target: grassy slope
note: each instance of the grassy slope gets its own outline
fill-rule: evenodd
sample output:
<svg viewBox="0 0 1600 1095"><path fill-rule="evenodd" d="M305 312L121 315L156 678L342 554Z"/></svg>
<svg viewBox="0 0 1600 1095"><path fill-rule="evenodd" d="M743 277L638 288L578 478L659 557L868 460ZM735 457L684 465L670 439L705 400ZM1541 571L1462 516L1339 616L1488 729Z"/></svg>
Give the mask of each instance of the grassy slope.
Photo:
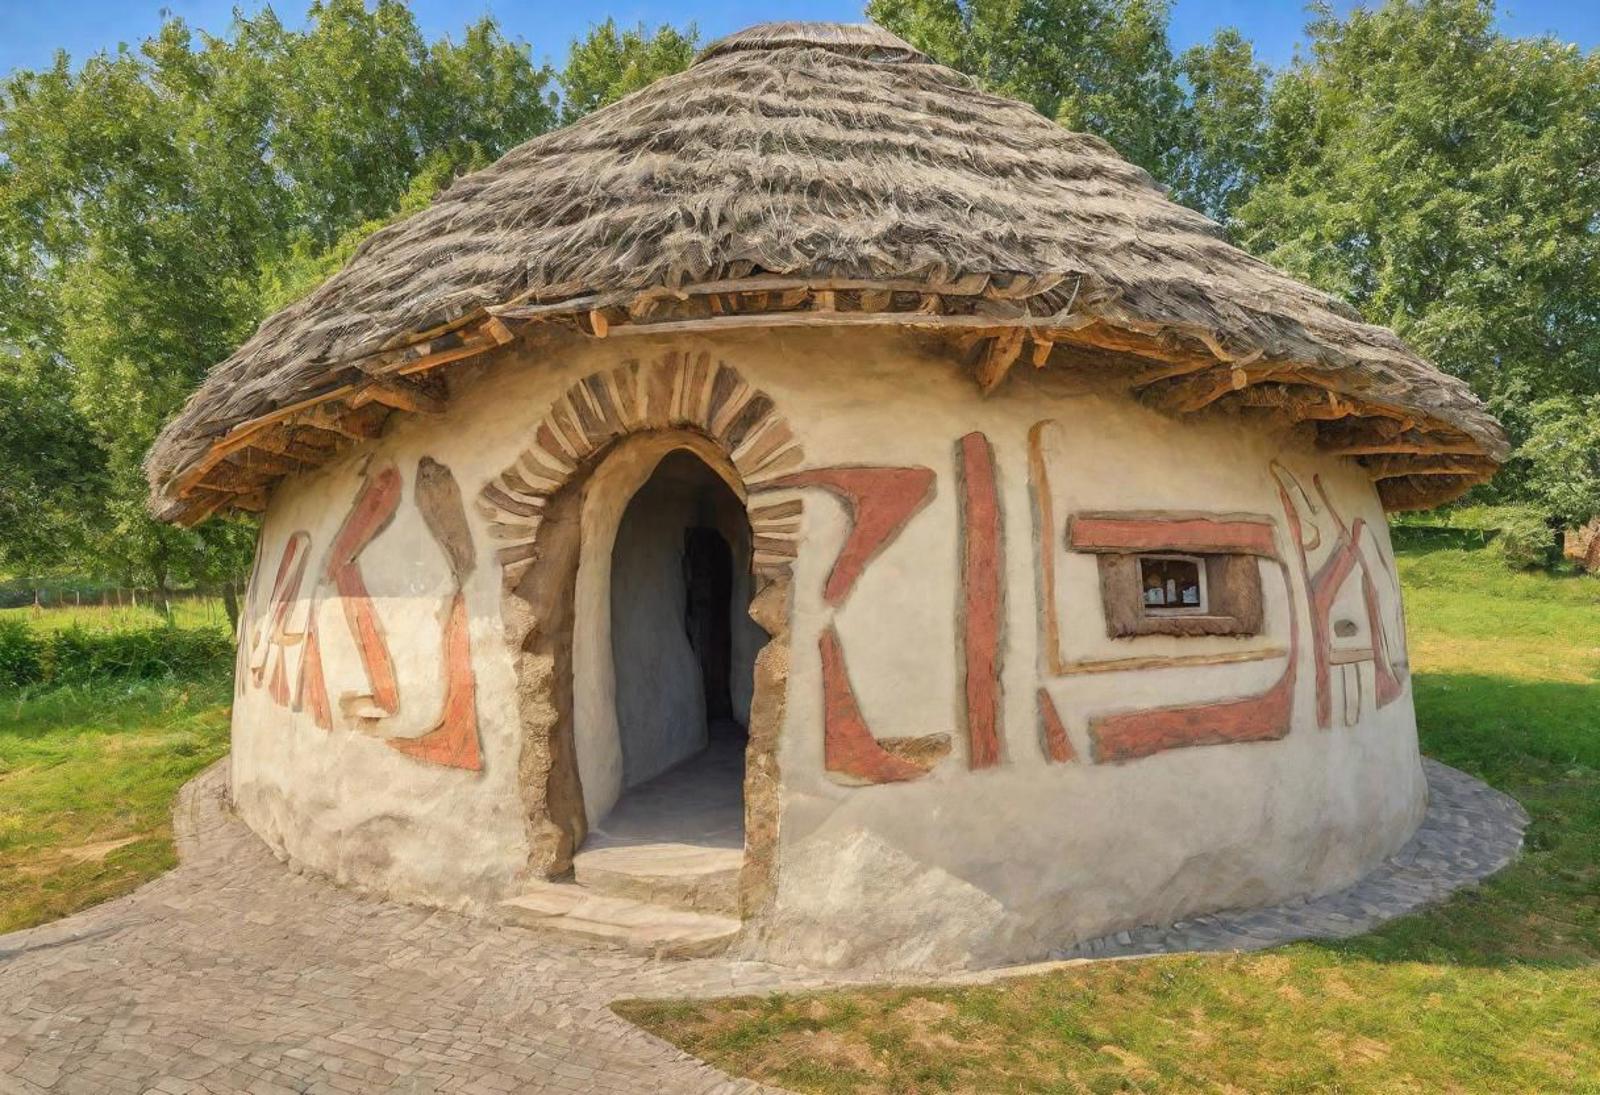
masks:
<svg viewBox="0 0 1600 1095"><path fill-rule="evenodd" d="M169 816L174 793L181 784L227 750L230 685L223 674L201 680L107 683L84 688L64 687L37 694L0 694L0 933L64 916L130 890L175 864ZM152 627L159 621L151 612L128 613L125 621L94 609L33 611L13 610L41 629L55 629L76 621L88 626ZM205 624L202 608L193 625Z"/></svg>
<svg viewBox="0 0 1600 1095"><path fill-rule="evenodd" d="M1301 944L1255 955L1185 956L1089 966L972 989L858 991L697 1002L620 1004L622 1014L725 1069L802 1091L1600 1091L1600 686L1600 580L1508 573L1488 551L1411 550L1399 557L1407 589L1417 710L1426 752L1515 794L1535 817L1525 858L1490 882L1436 909L1345 944Z"/></svg>

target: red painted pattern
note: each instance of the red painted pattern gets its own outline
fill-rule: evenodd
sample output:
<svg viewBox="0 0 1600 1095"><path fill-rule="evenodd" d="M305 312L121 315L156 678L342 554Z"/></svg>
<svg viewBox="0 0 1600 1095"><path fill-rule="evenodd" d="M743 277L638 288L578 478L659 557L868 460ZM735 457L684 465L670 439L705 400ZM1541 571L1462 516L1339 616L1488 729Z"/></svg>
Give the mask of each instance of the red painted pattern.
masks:
<svg viewBox="0 0 1600 1095"><path fill-rule="evenodd" d="M393 663L381 625L357 560L366 547L391 523L400 502L402 487L399 471L391 464L369 474L331 545L324 569L324 578L333 582L341 597L341 605L356 642L371 689L371 703L391 715L399 710L399 698Z"/></svg>
<svg viewBox="0 0 1600 1095"><path fill-rule="evenodd" d="M840 497L849 513L850 530L823 588L824 602L835 607L843 603L870 562L901 532L910 519L934 498L935 473L930 469L922 467L871 467L843 466L795 472L770 481L761 489L818 487Z"/></svg>
<svg viewBox="0 0 1600 1095"><path fill-rule="evenodd" d="M1295 683L1295 651L1291 650L1289 665L1280 680L1265 693L1254 697L1203 705L1167 708L1105 716L1092 720L1091 727L1096 762L1122 762L1181 747L1282 739L1290 729Z"/></svg>
<svg viewBox="0 0 1600 1095"><path fill-rule="evenodd" d="M332 715L321 656L320 642L316 626L315 607L309 625L295 706L296 710L309 708L314 724L324 730L332 730Z"/></svg>
<svg viewBox="0 0 1600 1095"><path fill-rule="evenodd" d="M1048 691L1041 686L1037 693L1042 743L1047 756L1052 763L1067 763L1076 759L1076 753L1067 735L1064 724Z"/></svg>
<svg viewBox="0 0 1600 1095"><path fill-rule="evenodd" d="M992 447L983 433L973 432L963 437L959 443L962 523L961 558L965 692L969 768L976 769L991 767L1000 762L1001 642L1004 606L1001 514Z"/></svg>
<svg viewBox="0 0 1600 1095"><path fill-rule="evenodd" d="M440 719L428 732L416 738L388 740L388 744L399 752L431 763L479 772L483 766L478 740L474 674L471 666L469 626L464 593L458 591L452 599L444 634L446 692Z"/></svg>
<svg viewBox="0 0 1600 1095"><path fill-rule="evenodd" d="M269 658L273 663L270 675L275 683L283 676L283 647L294 638L287 631L287 621L302 584L309 554L309 534L297 530L286 542L269 599L264 639L259 651L259 660L251 668L251 678L257 688L267 679ZM287 702L286 684L281 689Z"/></svg>
<svg viewBox="0 0 1600 1095"><path fill-rule="evenodd" d="M1364 556L1361 561L1363 598L1369 622L1369 633L1373 644L1374 666L1376 685L1376 707L1381 708L1398 699L1403 691L1402 682L1394 670L1388 649L1387 635L1383 623L1377 591Z"/></svg>
<svg viewBox="0 0 1600 1095"><path fill-rule="evenodd" d="M1302 519L1281 476L1275 476L1289 529L1299 553L1302 574L1309 592L1317 725L1324 730L1332 726L1332 696L1331 673L1332 638L1331 619L1333 606L1344 583L1359 566L1361 571L1363 598L1371 636L1378 707L1385 706L1401 696L1404 687L1390 660L1387 639L1377 595L1361 545L1366 522L1359 517L1347 527L1331 502L1319 476L1314 478L1314 486L1336 528L1338 536L1327 559L1315 573L1311 571L1304 540Z"/></svg>
<svg viewBox="0 0 1600 1095"><path fill-rule="evenodd" d="M887 752L880 746L867 727L850 684L837 631L831 624L821 635L819 644L822 666L825 711L824 732L824 757L826 771L868 783L878 784L914 780L926 774L926 769Z"/></svg>

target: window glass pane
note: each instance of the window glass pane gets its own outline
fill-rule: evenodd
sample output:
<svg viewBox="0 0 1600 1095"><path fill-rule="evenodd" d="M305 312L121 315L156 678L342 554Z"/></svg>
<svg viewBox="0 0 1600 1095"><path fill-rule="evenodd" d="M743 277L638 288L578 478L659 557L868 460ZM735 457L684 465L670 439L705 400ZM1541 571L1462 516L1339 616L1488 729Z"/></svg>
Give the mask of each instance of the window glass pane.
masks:
<svg viewBox="0 0 1600 1095"><path fill-rule="evenodd" d="M1143 602L1146 608L1185 608L1202 609L1203 605L1199 564L1194 560L1149 557L1140 559Z"/></svg>

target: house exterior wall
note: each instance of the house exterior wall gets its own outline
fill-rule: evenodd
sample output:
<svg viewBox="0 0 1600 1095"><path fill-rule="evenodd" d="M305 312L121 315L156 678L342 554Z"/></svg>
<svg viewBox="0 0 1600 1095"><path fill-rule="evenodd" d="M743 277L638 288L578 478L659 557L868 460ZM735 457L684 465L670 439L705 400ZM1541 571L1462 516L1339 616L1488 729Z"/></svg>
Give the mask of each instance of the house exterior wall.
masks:
<svg viewBox="0 0 1600 1095"><path fill-rule="evenodd" d="M789 542L756 534L757 565L781 568L788 605L771 886L747 905L746 953L803 965L933 969L1025 959L1106 931L1342 888L1398 848L1420 822L1424 801L1393 556L1377 495L1359 468L1256 422L1218 417L1177 424L1082 379L1022 367L985 399L961 364L909 334L780 332L701 339L608 338L541 353L519 348L455 378L448 417L399 421L378 444L280 489L267 515L245 620L234 728L234 788L240 814L280 853L349 883L432 903L470 907L509 894L539 856L528 816L524 752L529 691L508 644L500 551L510 533L481 492L518 463L547 409L586 378L637 362L641 379L662 360L711 360L769 399L804 451L739 482L752 513L763 506L794 526ZM1106 546L1241 552L1257 563L1260 634L1108 637L1100 574ZM580 567L572 726L585 787L601 795L594 743L615 734L614 691L627 666L596 667L612 646ZM470 566L455 565L417 474L426 461L446 469L463 496ZM615 523L658 455L593 472L582 525ZM380 505L348 518L360 493L388 468L400 487L391 518L362 545L354 562L373 609L355 613L347 556ZM397 703L375 686L374 627L392 659ZM278 577L296 534L308 561L301 589ZM324 679L326 729L302 665L312 645ZM472 691L471 748L463 736L462 663ZM756 441L743 441L730 462L747 473ZM450 626L458 586L468 649Z"/></svg>

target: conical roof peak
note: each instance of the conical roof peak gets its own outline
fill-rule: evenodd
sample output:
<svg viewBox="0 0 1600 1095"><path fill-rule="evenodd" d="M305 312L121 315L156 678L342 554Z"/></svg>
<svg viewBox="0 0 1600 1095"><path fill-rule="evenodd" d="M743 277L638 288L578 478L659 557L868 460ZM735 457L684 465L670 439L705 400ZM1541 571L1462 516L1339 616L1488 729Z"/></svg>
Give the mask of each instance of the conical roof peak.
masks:
<svg viewBox="0 0 1600 1095"><path fill-rule="evenodd" d="M698 55L695 64L700 64L718 57L740 52L773 51L792 48L817 48L841 55L882 62L929 62L930 58L906 41L876 25L868 23L854 24L825 22L782 21L757 24L714 41Z"/></svg>

